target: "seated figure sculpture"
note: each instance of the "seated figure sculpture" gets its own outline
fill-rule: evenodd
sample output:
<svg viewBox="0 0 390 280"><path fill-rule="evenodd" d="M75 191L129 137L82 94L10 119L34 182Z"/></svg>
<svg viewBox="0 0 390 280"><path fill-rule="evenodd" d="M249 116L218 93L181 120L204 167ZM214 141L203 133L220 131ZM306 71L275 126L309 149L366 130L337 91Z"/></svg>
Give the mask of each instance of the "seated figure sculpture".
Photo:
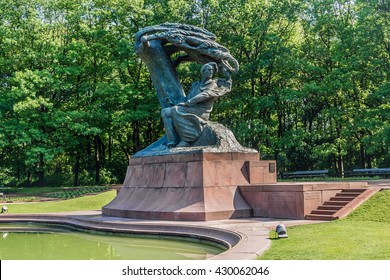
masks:
<svg viewBox="0 0 390 280"><path fill-rule="evenodd" d="M240 145L230 130L221 124L209 120L214 102L220 97L231 91L231 75L239 71L239 63L230 53L228 49L216 42L216 36L205 29L189 25L176 23L165 23L159 25L142 28L135 34L135 51L148 68L159 102L162 108L161 113L165 131L165 135L144 149L135 153L132 157L143 157L178 153L182 153L208 150L209 151L248 152L248 149ZM180 64L187 62L201 64L201 78L199 82L195 82L186 95L180 80L177 69ZM218 71L222 73L220 78L215 77Z"/></svg>
<svg viewBox="0 0 390 280"><path fill-rule="evenodd" d="M231 90L231 79L229 74L226 70L224 72L226 79L219 78L217 79L213 79L214 75L218 72L218 67L216 63L210 62L202 66L200 71L201 75L201 80L192 84L185 101L171 107L167 107L162 109L161 113L168 141L167 146L170 147L188 147L191 143L196 141L200 136L209 118L215 100L227 93Z"/></svg>

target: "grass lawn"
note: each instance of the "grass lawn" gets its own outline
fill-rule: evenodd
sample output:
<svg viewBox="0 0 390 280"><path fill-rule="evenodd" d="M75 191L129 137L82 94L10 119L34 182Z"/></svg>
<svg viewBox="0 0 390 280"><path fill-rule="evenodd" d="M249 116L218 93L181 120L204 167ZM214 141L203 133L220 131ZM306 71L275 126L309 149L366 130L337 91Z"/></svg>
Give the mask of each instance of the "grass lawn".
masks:
<svg viewBox="0 0 390 280"><path fill-rule="evenodd" d="M102 206L106 205L108 203L113 200L116 195L116 190L105 192L95 195L90 195L72 199L59 201L47 202L35 202L20 204L7 204L8 209L8 213L12 214L27 213L37 213L60 212L72 211L89 210L101 210Z"/></svg>
<svg viewBox="0 0 390 280"><path fill-rule="evenodd" d="M5 192L7 194L19 194L27 196L33 195L37 195L45 193L49 193L64 190L73 188L75 187L27 187L29 188L26 187L22 188L6 188L1 192Z"/></svg>
<svg viewBox="0 0 390 280"><path fill-rule="evenodd" d="M288 238L284 239L273 239L275 232L271 232L272 245L270 250L266 251L259 259L266 260L359 260L390 259L390 190L385 190L376 194L347 217L343 219L326 223L298 226L287 228Z"/></svg>

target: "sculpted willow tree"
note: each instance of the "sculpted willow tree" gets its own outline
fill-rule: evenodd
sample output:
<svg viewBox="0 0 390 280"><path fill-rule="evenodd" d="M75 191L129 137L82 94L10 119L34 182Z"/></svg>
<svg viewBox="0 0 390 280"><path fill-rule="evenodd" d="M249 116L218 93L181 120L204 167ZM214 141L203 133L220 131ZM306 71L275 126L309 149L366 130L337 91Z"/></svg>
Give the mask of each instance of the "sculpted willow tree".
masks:
<svg viewBox="0 0 390 280"><path fill-rule="evenodd" d="M189 25L172 23L167 23L159 25L147 27L138 31L135 37L135 49L138 56L144 61L148 68L162 109L161 113L163 119L166 135L161 139L134 156L154 155L167 152L169 148L176 148L204 146L216 146L220 149L243 149L237 142L232 133L222 125L210 122L209 117L215 100L231 91L231 74L238 71L239 65L237 61L223 45L217 44L215 35L204 29ZM202 64L200 81L194 83L186 95L183 89L176 69L182 62L194 62ZM222 74L223 78L213 78L218 72Z"/></svg>

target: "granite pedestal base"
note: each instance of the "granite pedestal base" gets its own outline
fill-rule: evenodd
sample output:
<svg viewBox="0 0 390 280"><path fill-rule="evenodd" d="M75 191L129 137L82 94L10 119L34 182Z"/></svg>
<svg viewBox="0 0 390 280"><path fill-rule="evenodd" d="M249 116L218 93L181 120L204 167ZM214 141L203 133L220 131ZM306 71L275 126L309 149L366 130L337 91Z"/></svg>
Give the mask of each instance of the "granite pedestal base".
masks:
<svg viewBox="0 0 390 280"><path fill-rule="evenodd" d="M259 153L187 153L185 154L177 154L134 158L130 160L124 183L116 198L102 209L104 215L128 218L169 220L182 220L203 221L225 219L252 216L252 210L242 196L238 186L248 186L252 184L269 184L276 183L276 161L259 161Z"/></svg>

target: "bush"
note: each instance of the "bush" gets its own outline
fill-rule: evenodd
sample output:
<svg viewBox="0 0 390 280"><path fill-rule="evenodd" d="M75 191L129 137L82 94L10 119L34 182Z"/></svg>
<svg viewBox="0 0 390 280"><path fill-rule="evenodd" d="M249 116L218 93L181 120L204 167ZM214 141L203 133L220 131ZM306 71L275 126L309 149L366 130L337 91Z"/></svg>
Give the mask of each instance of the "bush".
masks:
<svg viewBox="0 0 390 280"><path fill-rule="evenodd" d="M100 187L94 186L96 187L88 187L73 189L65 190L52 193L44 194L45 197L57 198L62 199L67 199L74 198L82 196L86 194L97 194L106 191L110 190L110 187L103 187L105 186Z"/></svg>

